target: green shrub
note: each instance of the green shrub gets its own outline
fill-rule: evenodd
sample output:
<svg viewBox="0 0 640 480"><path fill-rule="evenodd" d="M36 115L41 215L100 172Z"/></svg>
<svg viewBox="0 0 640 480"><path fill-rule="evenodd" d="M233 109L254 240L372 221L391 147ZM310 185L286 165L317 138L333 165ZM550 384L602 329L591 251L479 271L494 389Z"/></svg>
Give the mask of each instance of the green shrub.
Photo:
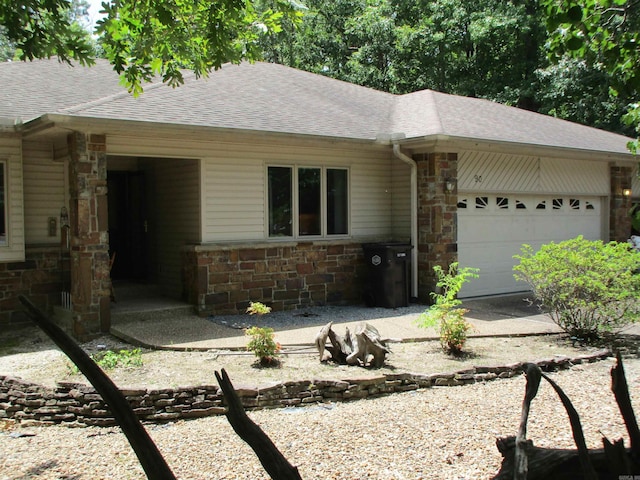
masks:
<svg viewBox="0 0 640 480"><path fill-rule="evenodd" d="M139 367L143 365L142 354L141 349L136 348L131 350L122 349L118 351L107 350L90 355L93 361L104 370L111 370L117 367ZM69 374L79 374L79 369L73 364L69 364Z"/></svg>
<svg viewBox="0 0 640 480"><path fill-rule="evenodd" d="M267 314L271 312L271 307L269 307L260 302L250 302L250 306L246 308L246 313L250 314L251 315L262 315Z"/></svg>
<svg viewBox="0 0 640 480"><path fill-rule="evenodd" d="M265 366L278 363L277 357L280 353L281 347L279 343L275 341L274 337L275 335L273 329L268 327L258 327L254 326L246 330L246 335L251 336L251 339L247 346L247 350L253 352L260 362L260 364Z"/></svg>
<svg viewBox="0 0 640 480"><path fill-rule="evenodd" d="M97 364L106 370L113 369L119 366L122 367L138 367L143 365L141 351L138 347L137 349L127 350L123 349L116 352L111 350L108 350L92 355L92 357Z"/></svg>
<svg viewBox="0 0 640 480"><path fill-rule="evenodd" d="M461 353L467 339L467 332L473 327L465 320L464 315L468 310L458 307L462 303L457 297L458 292L469 278L478 278L478 269L469 267L458 269L458 263L454 262L449 266L449 270L445 273L441 266L433 266L438 279L436 286L440 288L440 292L430 292L435 303L422 313L416 322L420 327L429 328L438 328L441 346L445 352L456 355Z"/></svg>
<svg viewBox="0 0 640 480"><path fill-rule="evenodd" d="M252 337L247 346L247 350L253 352L259 360L260 364L264 366L276 365L280 363L277 358L281 350L281 345L274 340L275 335L273 329L268 327L261 327L253 326L245 331L246 335ZM245 310L248 314L261 316L271 312L271 308L259 302L250 302L250 306Z"/></svg>
<svg viewBox="0 0 640 480"><path fill-rule="evenodd" d="M543 245L536 253L530 245L523 245L521 254L513 257L520 261L514 268L516 279L526 282L531 288L538 303L547 310L554 322L571 335L586 340L593 340L609 332L614 332L638 319L640 312L640 274L636 273L640 265L640 255L631 251L628 243L589 241L580 236L571 240Z"/></svg>

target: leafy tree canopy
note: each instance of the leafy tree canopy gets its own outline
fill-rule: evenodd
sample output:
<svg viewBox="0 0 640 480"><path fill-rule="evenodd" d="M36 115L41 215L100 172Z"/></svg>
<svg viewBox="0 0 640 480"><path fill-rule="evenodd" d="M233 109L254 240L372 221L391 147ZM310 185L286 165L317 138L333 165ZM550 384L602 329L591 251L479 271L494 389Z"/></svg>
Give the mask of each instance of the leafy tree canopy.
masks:
<svg viewBox="0 0 640 480"><path fill-rule="evenodd" d="M551 56L555 58L571 57L582 60L587 64L608 72L613 94L627 95L632 99L626 119L628 123L635 126L636 132L640 132L640 0L541 0L547 19L547 27L550 33L549 46ZM629 146L635 151L638 149L638 139Z"/></svg>
<svg viewBox="0 0 640 480"><path fill-rule="evenodd" d="M183 82L182 69L190 69L198 76L206 76L211 70L219 68L225 62L238 62L244 59L253 60L259 57L258 39L266 33L278 32L284 19L294 23L298 22L299 12L296 2L285 0L271 0L267 2L254 2L247 0L194 0L187 2L180 0L113 0L102 3L104 18L99 21L94 33L100 37L100 45L106 57L122 77L124 85L134 94L142 92L142 83L157 75L173 87ZM73 17L73 0L0 0L0 24L7 42L15 46L20 60L57 56L61 61L90 65L95 62L95 51L90 37ZM256 3L260 3L260 9L256 8Z"/></svg>
<svg viewBox="0 0 640 480"><path fill-rule="evenodd" d="M94 50L90 34L86 31L81 22L87 15L89 4L86 0L0 0L0 61L6 61L15 58L26 60L56 56L67 62L73 59L85 64L91 64Z"/></svg>

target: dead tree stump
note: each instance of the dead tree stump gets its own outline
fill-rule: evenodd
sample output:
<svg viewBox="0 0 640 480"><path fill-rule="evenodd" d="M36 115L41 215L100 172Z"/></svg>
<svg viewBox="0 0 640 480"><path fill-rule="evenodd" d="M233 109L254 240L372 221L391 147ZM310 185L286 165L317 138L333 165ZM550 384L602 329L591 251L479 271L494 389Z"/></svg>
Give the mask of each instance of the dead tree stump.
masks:
<svg viewBox="0 0 640 480"><path fill-rule="evenodd" d="M358 323L352 333L347 326L344 337L333 330L333 321L322 328L316 337L315 342L319 352L320 361L332 360L339 364L380 367L384 365L386 356L390 351L376 328L365 322ZM330 356L326 356L325 352L329 352ZM327 339L331 343L327 346Z"/></svg>

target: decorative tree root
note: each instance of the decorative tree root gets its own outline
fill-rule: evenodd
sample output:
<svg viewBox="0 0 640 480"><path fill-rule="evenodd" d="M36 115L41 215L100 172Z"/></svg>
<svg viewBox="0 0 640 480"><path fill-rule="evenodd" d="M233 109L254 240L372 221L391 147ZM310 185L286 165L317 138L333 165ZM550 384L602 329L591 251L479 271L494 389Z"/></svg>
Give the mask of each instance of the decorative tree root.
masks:
<svg viewBox="0 0 640 480"><path fill-rule="evenodd" d="M344 338L332 329L333 321L322 328L316 337L315 342L321 361L325 360L325 350L329 352L332 360L339 364L370 366L377 368L383 367L386 356L390 351L381 337L377 329L368 323L361 322L356 325L354 332L350 332L347 327ZM331 345L325 344L328 338Z"/></svg>
<svg viewBox="0 0 640 480"><path fill-rule="evenodd" d="M518 437L497 438L496 445L503 457L501 468L494 480L511 480L557 480L571 478L579 478L591 480L615 478L640 472L640 457L637 451L640 440L640 431L631 404L621 356L618 351L616 366L611 369L612 389L624 420L631 440L631 449L625 448L622 438L612 443L605 437L603 441L604 448L591 450L587 449L579 416L568 397L558 385L533 364L525 364L527 380L526 390ZM526 439L526 427L530 404L537 393L541 377L547 380L559 396L568 414L577 449L551 449L535 447L531 441Z"/></svg>
<svg viewBox="0 0 640 480"><path fill-rule="evenodd" d="M301 480L297 467L292 466L258 425L253 422L247 415L226 371L222 369L220 373L216 371L215 375L222 390L227 406L226 417L237 435L243 440L254 450L265 470L274 480Z"/></svg>
<svg viewBox="0 0 640 480"><path fill-rule="evenodd" d="M22 295L18 297L26 309L29 316L74 363L101 396L108 405L114 417L134 450L147 477L152 480L167 480L176 479L159 450L138 419L129 403L117 387L92 359L87 355L77 343L55 324L28 299Z"/></svg>

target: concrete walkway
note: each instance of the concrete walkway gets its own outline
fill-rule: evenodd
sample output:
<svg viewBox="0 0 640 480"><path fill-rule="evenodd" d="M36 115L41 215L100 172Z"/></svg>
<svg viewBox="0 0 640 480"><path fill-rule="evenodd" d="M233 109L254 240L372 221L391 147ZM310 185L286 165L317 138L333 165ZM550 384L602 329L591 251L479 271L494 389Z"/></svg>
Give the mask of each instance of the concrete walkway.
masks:
<svg viewBox="0 0 640 480"><path fill-rule="evenodd" d="M114 316L111 333L134 344L150 348L183 350L244 349L248 341L242 327L253 325L270 326L276 331L275 339L285 347L311 346L320 328L333 320L335 332L344 333L346 327L352 329L359 321L365 321L377 328L382 337L402 341L418 341L439 338L436 330L417 327L414 320L426 309L424 305L411 304L407 307L393 309L354 307L314 307L286 312L276 312L260 317L241 315L201 318L184 309L169 308L132 313L125 316ZM469 310L465 318L474 326L469 336L503 336L548 334L562 332L548 317L526 302L526 295L510 295L465 301L462 305Z"/></svg>

